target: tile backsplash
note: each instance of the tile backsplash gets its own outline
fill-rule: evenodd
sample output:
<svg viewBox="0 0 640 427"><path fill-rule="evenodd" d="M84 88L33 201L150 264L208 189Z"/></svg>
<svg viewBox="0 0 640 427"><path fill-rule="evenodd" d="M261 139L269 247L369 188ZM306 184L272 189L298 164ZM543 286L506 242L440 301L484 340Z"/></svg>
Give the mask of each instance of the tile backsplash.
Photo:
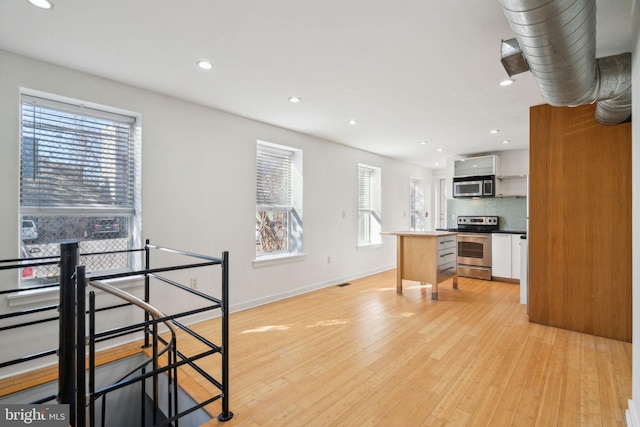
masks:
<svg viewBox="0 0 640 427"><path fill-rule="evenodd" d="M447 200L447 228L453 228L457 227L456 219L458 215L472 215L499 216L499 221L500 229L507 230L526 230L527 199L523 197L521 198L493 198L471 199L451 199Z"/></svg>

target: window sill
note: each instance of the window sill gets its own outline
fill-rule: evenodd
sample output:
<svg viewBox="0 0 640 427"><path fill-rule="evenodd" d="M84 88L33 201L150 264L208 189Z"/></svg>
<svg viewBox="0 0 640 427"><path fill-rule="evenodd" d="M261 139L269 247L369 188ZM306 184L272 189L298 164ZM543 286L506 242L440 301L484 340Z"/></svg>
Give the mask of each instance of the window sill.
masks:
<svg viewBox="0 0 640 427"><path fill-rule="evenodd" d="M273 265L302 261L305 257L305 253L301 253L297 254L287 254L269 255L260 257L253 260L253 267L263 267Z"/></svg>
<svg viewBox="0 0 640 427"><path fill-rule="evenodd" d="M361 244L357 246L357 250L367 250L376 249L381 247L384 245L381 243L374 243L372 244Z"/></svg>
<svg viewBox="0 0 640 427"><path fill-rule="evenodd" d="M13 293L7 295L7 301L10 308L28 305L48 305L54 303L59 302L59 286L43 289L38 289L26 290Z"/></svg>
<svg viewBox="0 0 640 427"><path fill-rule="evenodd" d="M50 287L52 288L40 289L33 289L21 291L7 295L7 301L10 308L29 306L40 306L60 303L59 302L59 287ZM138 276L133 278L112 279L109 283L121 289L128 289L141 287L143 284Z"/></svg>

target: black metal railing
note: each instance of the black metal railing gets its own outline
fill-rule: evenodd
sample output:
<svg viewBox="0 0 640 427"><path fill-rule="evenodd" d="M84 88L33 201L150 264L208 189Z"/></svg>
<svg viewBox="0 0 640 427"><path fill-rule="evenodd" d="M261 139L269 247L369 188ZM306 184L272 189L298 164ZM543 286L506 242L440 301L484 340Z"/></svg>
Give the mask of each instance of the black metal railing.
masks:
<svg viewBox="0 0 640 427"><path fill-rule="evenodd" d="M151 378L152 425L178 425L179 419L217 400L221 400L222 410L218 417L220 421L230 420L234 415L229 409L229 259L227 251L218 258L152 245L147 240L144 250L145 266L143 270L103 275L92 275L86 272L86 267L80 265L77 242L61 243L59 260L52 261L50 256L44 262L60 262L60 316L34 320L29 320L0 328L0 332L46 322L59 321L59 347L8 361L0 362L0 368L58 353L58 394L44 397L33 403L42 403L56 399L60 403L70 404L70 425L96 425L96 402L101 399L101 425L106 425L106 396L110 393L140 382L142 394L146 395L146 381ZM135 333L144 333L144 347L152 347L152 356L110 385L98 389L95 380L95 344ZM207 301L209 305L175 314L166 315L149 304L152 280L192 294ZM186 409L178 408L178 367L188 365L220 391L205 401ZM163 276L164 272L220 265L222 279L220 300ZM220 308L221 318L221 345L216 345L177 320L183 317ZM132 305L144 310L145 321L103 331L97 331L96 312ZM151 269L151 251L160 251L198 259L198 262ZM183 331L206 346L207 350L189 358L177 349L176 329ZM140 299L108 284L111 279L144 277L144 298ZM85 307L86 287L93 287L122 299L125 303L96 309L96 292L89 292L89 309ZM198 364L201 359L216 354L221 354L221 380L214 379ZM18 318L57 309L52 305L1 315L0 320ZM42 263L37 258L0 261L0 268L22 268L32 263ZM167 379L166 411L160 420L159 378L163 374ZM168 341L158 333L158 325L163 323L172 336ZM147 425L145 408L141 412L141 425ZM159 357L166 354L167 363L160 366ZM89 391L85 389L86 374L88 378ZM82 256L100 256L100 252ZM86 314L89 319L87 336ZM0 293L18 292L25 289ZM85 371L85 362L90 368ZM143 406L146 401L143 395Z"/></svg>

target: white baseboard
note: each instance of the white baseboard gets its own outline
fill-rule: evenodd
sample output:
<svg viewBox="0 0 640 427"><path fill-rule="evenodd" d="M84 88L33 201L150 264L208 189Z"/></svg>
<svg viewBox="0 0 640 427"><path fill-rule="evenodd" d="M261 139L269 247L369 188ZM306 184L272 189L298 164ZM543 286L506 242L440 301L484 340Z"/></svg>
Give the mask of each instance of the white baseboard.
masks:
<svg viewBox="0 0 640 427"><path fill-rule="evenodd" d="M637 411L634 403L632 400L628 400L628 408L625 412L626 425L629 427L640 427L640 418Z"/></svg>
<svg viewBox="0 0 640 427"><path fill-rule="evenodd" d="M372 270L358 273L354 275L335 278L331 280L317 283L294 289L262 298L256 299L233 305L229 308L232 313L249 309L264 305L292 297L328 287L337 285L346 282L386 271L395 268L395 265L388 265Z"/></svg>

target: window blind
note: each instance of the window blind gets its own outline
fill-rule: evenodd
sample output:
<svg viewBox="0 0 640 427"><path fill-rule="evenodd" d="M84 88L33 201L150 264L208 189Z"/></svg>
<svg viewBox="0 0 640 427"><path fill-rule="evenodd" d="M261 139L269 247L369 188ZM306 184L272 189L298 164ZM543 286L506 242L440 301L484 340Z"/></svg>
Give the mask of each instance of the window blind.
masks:
<svg viewBox="0 0 640 427"><path fill-rule="evenodd" d="M425 207L425 199L422 180L415 178L410 178L410 209L411 213L410 222L410 226L411 230L423 230L425 225L425 219L424 215Z"/></svg>
<svg viewBox="0 0 640 427"><path fill-rule="evenodd" d="M257 205L263 207L292 207L292 201L293 177L292 171L293 152L269 146L257 144Z"/></svg>
<svg viewBox="0 0 640 427"><path fill-rule="evenodd" d="M418 179L411 178L410 183L410 190L411 198L410 196L411 204L411 212L418 212L424 210L425 201L424 194L422 186L422 181Z"/></svg>
<svg viewBox="0 0 640 427"><path fill-rule="evenodd" d="M113 212L133 213L135 208L135 164L133 139L135 126L135 118L23 94L21 105L21 137L20 194L21 210L23 214L43 211L54 212L58 209L85 211L108 209Z"/></svg>
<svg viewBox="0 0 640 427"><path fill-rule="evenodd" d="M364 165L358 165L358 206L359 210L373 210L373 198L372 191L373 187L372 182L373 169Z"/></svg>

